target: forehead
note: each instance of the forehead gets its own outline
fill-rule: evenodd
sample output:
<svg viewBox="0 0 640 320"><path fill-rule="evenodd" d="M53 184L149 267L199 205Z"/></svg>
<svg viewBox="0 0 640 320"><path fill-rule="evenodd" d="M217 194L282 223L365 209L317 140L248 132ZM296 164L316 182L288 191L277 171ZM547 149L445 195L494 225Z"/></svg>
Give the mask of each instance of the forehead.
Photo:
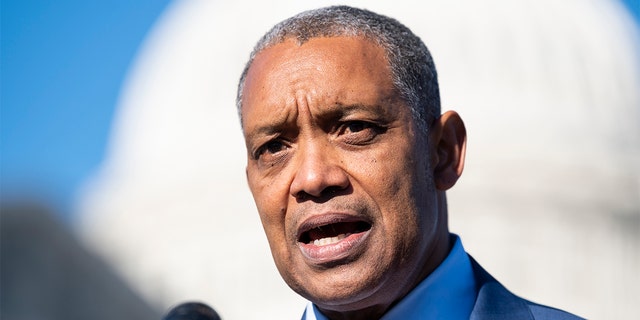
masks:
<svg viewBox="0 0 640 320"><path fill-rule="evenodd" d="M255 113L256 109L267 109L271 112L277 112L280 108L290 104L301 94L318 99L330 98L336 101L323 101L327 103L344 104L362 104L375 103L384 97L391 97L395 91L392 83L390 68L383 49L375 43L360 37L321 37L312 39L300 45L293 38L263 50L257 54L248 71L245 80L242 102L243 127L247 115Z"/></svg>
<svg viewBox="0 0 640 320"><path fill-rule="evenodd" d="M374 58L371 62L383 62L374 60L381 57L386 67L386 58L384 58L384 51L382 47L363 37L359 36L334 36L332 37L319 37L311 38L301 43L297 39L291 38L285 39L284 41L268 47L257 53L249 69L249 74L262 71L261 68L265 64L275 65L279 64L300 63L304 61L325 62L332 62L336 64L353 63L357 64L353 66L364 65L372 65L367 61Z"/></svg>

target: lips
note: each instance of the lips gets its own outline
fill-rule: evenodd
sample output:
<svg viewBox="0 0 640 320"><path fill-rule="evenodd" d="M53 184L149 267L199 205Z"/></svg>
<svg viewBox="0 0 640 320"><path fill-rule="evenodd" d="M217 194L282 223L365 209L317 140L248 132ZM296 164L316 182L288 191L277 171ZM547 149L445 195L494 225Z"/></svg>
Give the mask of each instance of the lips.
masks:
<svg viewBox="0 0 640 320"><path fill-rule="evenodd" d="M372 225L369 221L359 217L343 214L326 214L313 217L304 221L298 229L298 245L303 255L310 263L322 265L337 263L348 258L357 256L368 235Z"/></svg>

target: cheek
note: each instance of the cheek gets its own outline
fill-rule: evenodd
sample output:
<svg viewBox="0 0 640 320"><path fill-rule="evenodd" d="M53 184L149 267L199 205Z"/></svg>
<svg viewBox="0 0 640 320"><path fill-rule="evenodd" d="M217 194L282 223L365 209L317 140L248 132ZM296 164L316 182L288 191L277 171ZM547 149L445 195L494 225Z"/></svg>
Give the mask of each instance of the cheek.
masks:
<svg viewBox="0 0 640 320"><path fill-rule="evenodd" d="M380 152L371 156L361 170L361 174L368 182L369 191L375 194L377 198L383 198L388 200L382 203L392 203L399 202L398 196L407 200L406 198L410 195L416 181L416 176L417 172L413 154L402 148L391 148L385 152Z"/></svg>
<svg viewBox="0 0 640 320"><path fill-rule="evenodd" d="M415 155L408 149L395 147L383 152L378 153L367 162L367 166L361 171L361 184L364 190L373 200L381 212L385 227L391 228L386 232L393 233L412 232L418 220L420 196L415 191L423 188L424 171L417 168L419 164L415 159ZM406 141L398 145L407 145ZM397 229L405 229L401 232Z"/></svg>
<svg viewBox="0 0 640 320"><path fill-rule="evenodd" d="M273 243L274 238L279 238L280 235L284 236L286 210L288 197L288 188L282 184L274 183L274 180L250 174L249 172L248 177L249 187L251 191L264 229L269 241Z"/></svg>
<svg viewBox="0 0 640 320"><path fill-rule="evenodd" d="M282 265L288 261L289 252L287 243L285 219L286 215L286 202L281 201L282 196L275 190L271 186L259 184L258 186L252 184L250 187L253 194L261 222L271 250L271 253L278 270L282 270Z"/></svg>
<svg viewBox="0 0 640 320"><path fill-rule="evenodd" d="M252 189L253 195L260 218L267 235L274 231L273 229L283 224L285 213L285 207L283 202L278 200L280 197L273 193L270 188L261 188L257 190Z"/></svg>

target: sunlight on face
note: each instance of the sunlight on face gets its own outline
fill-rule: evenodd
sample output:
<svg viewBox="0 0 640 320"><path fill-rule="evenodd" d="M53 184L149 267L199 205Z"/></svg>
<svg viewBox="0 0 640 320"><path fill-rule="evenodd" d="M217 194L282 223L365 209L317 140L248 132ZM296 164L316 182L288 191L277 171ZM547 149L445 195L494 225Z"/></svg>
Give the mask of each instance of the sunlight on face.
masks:
<svg viewBox="0 0 640 320"><path fill-rule="evenodd" d="M426 173L427 148L417 145L425 140L418 138L409 109L398 96L392 84L389 68L382 49L363 39L337 37L333 38L315 38L300 46L292 41L285 41L258 54L248 73L242 113L248 156L247 175L275 261L282 276L293 289L322 307L331 310L354 310L376 305L387 306L425 276L425 267L430 265L427 252L432 249L437 220L436 209L432 208L434 192L428 192Z"/></svg>

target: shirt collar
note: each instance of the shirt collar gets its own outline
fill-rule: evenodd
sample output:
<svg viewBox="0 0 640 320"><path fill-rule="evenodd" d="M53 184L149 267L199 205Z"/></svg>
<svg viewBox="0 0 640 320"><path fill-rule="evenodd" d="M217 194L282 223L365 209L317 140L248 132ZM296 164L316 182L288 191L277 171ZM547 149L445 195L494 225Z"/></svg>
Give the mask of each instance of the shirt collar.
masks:
<svg viewBox="0 0 640 320"><path fill-rule="evenodd" d="M471 262L462 245L460 238L452 233L451 240L454 244L449 254L441 264L426 278L396 305L383 316L381 320L410 319L469 319L472 310L477 296L476 285ZM302 320L328 320L313 303L309 303L303 316Z"/></svg>

